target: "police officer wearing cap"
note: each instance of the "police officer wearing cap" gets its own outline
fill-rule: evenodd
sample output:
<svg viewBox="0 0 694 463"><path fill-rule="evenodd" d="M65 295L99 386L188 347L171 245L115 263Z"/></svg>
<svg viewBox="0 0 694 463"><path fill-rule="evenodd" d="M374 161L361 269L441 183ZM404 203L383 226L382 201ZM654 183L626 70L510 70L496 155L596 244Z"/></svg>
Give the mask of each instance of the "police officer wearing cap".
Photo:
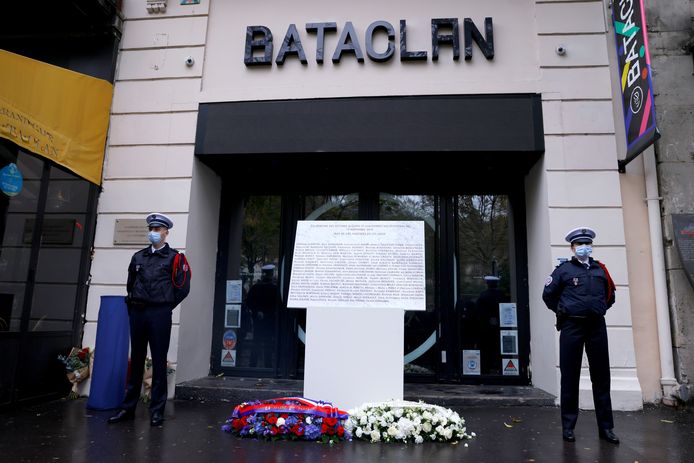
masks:
<svg viewBox="0 0 694 463"><path fill-rule="evenodd" d="M118 413L110 418L109 424L132 419L140 396L148 343L152 354L152 381L150 411L150 425L159 427L162 423L167 396L167 354L169 347L172 319L172 311L179 302L176 298L172 280L172 273L175 257L179 253L165 242L174 222L164 214L152 213L146 217L149 230L148 239L152 245L133 254L128 270L126 301L130 320L131 354L130 376L127 386L125 398Z"/></svg>
<svg viewBox="0 0 694 463"><path fill-rule="evenodd" d="M578 416L579 383L584 346L588 359L599 437L609 443L618 444L619 440L613 431L614 426L610 394L610 371L607 334L604 316L606 312L615 302L615 287L607 269L603 264L591 257L593 240L597 234L587 226L570 230L565 239L570 243L574 256L569 260L558 265L546 281L543 297L547 307L557 315L557 328L560 332L561 410L563 439L568 442L575 442L574 430Z"/></svg>

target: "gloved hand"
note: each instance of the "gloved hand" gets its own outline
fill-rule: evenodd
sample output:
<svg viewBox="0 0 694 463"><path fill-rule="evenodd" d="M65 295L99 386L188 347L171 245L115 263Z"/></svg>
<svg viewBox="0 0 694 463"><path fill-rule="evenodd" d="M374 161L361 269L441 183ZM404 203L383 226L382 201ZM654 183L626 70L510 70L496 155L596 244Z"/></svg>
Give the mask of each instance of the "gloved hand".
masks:
<svg viewBox="0 0 694 463"><path fill-rule="evenodd" d="M556 315L556 327L557 331L561 331L562 328L568 316L568 314L565 309L564 307L560 306L557 308Z"/></svg>

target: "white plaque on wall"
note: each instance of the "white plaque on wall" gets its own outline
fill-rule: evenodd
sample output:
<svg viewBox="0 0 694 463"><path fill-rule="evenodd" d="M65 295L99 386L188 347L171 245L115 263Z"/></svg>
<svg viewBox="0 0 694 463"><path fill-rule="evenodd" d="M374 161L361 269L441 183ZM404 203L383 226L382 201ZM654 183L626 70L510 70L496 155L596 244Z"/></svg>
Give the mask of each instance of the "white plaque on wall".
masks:
<svg viewBox="0 0 694 463"><path fill-rule="evenodd" d="M287 307L300 308L393 308L409 310L425 310L426 295L424 221L298 221Z"/></svg>

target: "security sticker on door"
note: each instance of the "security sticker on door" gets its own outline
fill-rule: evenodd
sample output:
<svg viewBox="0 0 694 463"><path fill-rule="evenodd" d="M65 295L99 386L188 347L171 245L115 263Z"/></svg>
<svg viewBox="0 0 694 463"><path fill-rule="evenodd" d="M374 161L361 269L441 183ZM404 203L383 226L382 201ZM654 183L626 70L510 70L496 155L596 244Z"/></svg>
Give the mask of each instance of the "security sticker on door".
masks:
<svg viewBox="0 0 694 463"><path fill-rule="evenodd" d="M519 368L518 359L512 358L506 358L502 360L502 371L504 376L510 375L511 376L519 376Z"/></svg>
<svg viewBox="0 0 694 463"><path fill-rule="evenodd" d="M235 367L236 363L236 350L223 349L221 355L221 367Z"/></svg>

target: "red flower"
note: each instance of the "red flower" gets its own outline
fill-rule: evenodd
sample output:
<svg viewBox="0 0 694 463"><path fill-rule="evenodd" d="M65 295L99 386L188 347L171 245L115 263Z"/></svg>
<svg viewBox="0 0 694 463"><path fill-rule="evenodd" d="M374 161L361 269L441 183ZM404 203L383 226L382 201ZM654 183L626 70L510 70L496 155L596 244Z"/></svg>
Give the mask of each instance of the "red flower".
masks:
<svg viewBox="0 0 694 463"><path fill-rule="evenodd" d="M335 426L337 423L337 419L333 417L328 417L323 419L323 422L330 426Z"/></svg>
<svg viewBox="0 0 694 463"><path fill-rule="evenodd" d="M232 427L236 430L240 430L244 425L241 419L234 419L232 422Z"/></svg>
<svg viewBox="0 0 694 463"><path fill-rule="evenodd" d="M328 427L324 422L321 427L321 433L324 434L327 432L328 428Z"/></svg>
<svg viewBox="0 0 694 463"><path fill-rule="evenodd" d="M343 426L338 426L337 431L337 433L339 437L343 437L344 433L344 429Z"/></svg>
<svg viewBox="0 0 694 463"><path fill-rule="evenodd" d="M278 434L279 432L279 428L275 427L272 427L270 431L273 436Z"/></svg>
<svg viewBox="0 0 694 463"><path fill-rule="evenodd" d="M328 427L327 430L327 434L332 436L333 435L337 432L336 431L334 427Z"/></svg>
<svg viewBox="0 0 694 463"><path fill-rule="evenodd" d="M291 428L291 432L296 435L298 436L302 436L304 433L304 429L301 425L300 427L298 424Z"/></svg>
<svg viewBox="0 0 694 463"><path fill-rule="evenodd" d="M284 413L280 415L281 418L286 419L288 418L288 414Z"/></svg>
<svg viewBox="0 0 694 463"><path fill-rule="evenodd" d="M269 414L267 415L266 416L266 421L271 424L273 425L276 424L277 420L277 417L273 414Z"/></svg>

